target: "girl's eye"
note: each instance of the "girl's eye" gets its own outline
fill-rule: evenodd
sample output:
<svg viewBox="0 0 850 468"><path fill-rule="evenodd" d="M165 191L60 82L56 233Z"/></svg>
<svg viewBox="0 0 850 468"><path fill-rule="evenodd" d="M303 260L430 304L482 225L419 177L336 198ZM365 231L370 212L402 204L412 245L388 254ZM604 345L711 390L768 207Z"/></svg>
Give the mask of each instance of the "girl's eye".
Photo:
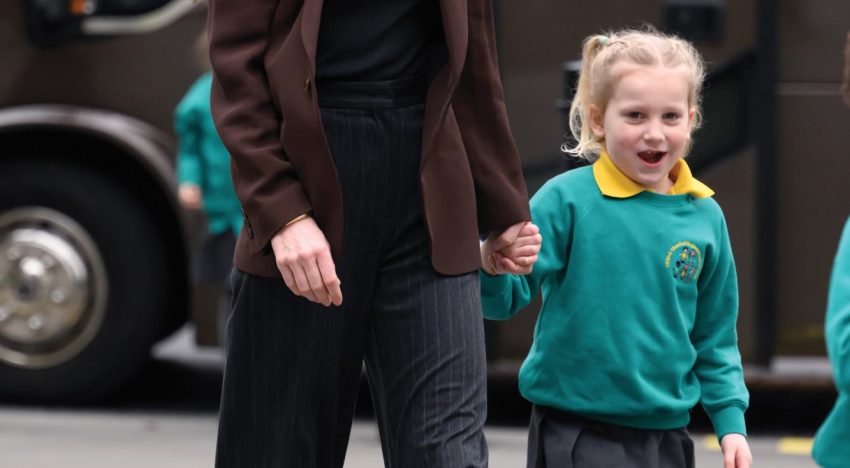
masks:
<svg viewBox="0 0 850 468"><path fill-rule="evenodd" d="M681 117L680 116L678 113L670 112L672 113L667 113L663 116L665 120L677 120Z"/></svg>
<svg viewBox="0 0 850 468"><path fill-rule="evenodd" d="M642 113L638 112L634 111L636 112L629 112L627 113L627 117L630 119L634 119L636 120L641 118L642 117Z"/></svg>

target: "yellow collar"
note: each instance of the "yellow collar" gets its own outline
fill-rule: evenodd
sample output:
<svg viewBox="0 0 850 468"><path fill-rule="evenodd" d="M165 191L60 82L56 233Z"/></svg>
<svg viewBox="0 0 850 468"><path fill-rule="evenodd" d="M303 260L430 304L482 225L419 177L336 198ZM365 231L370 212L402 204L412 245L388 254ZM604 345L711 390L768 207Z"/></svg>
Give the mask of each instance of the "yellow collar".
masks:
<svg viewBox="0 0 850 468"><path fill-rule="evenodd" d="M606 150L602 150L598 159L593 165L593 172L595 180L600 190L604 195L617 198L629 198L648 189L637 183L621 172L611 160ZM670 176L675 182L668 194L673 195L690 194L697 198L705 198L714 195L714 191L693 176L687 164L683 159L679 159L670 172Z"/></svg>

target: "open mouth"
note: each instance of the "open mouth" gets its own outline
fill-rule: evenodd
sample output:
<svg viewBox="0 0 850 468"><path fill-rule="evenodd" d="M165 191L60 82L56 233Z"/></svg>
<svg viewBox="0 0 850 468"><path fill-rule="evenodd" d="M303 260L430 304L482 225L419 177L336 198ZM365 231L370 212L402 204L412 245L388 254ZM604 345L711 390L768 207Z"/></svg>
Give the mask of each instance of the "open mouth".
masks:
<svg viewBox="0 0 850 468"><path fill-rule="evenodd" d="M638 152L638 156L645 162L651 164L657 164L668 152L647 150L645 151Z"/></svg>

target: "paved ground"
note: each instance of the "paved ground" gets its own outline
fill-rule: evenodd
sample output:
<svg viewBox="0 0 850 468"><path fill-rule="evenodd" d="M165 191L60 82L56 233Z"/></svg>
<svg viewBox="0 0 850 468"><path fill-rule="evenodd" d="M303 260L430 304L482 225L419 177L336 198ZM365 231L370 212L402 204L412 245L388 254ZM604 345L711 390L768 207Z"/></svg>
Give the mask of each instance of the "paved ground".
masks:
<svg viewBox="0 0 850 468"><path fill-rule="evenodd" d="M209 468L213 463L216 423L215 415L125 413L121 412L79 411L0 407L0 467L9 468ZM806 468L817 466L809 459L810 439L790 439L756 436L751 441L757 466L776 468ZM525 466L526 433L524 428L488 427L486 431L490 448L491 468L520 468ZM383 466L376 426L372 421L360 420L354 424L345 468L373 468ZM712 436L696 435L698 467L722 467L720 453Z"/></svg>
<svg viewBox="0 0 850 468"><path fill-rule="evenodd" d="M75 408L52 408L25 406L0 405L0 468L204 468L212 466L217 422L216 411L222 359L220 350L198 350L192 343L189 333L185 331L155 350L157 360L126 393L97 407ZM775 431L761 429L750 437L757 466L772 468L807 468L816 466L809 457L813 429L792 424ZM525 466L526 430L518 420L504 417L501 405L495 405L490 416L500 421L513 421L512 425L488 426L486 430L490 448L492 468L521 468ZM368 412L362 412L354 426L345 468L379 468L383 466L377 430ZM722 467L721 457L714 436L698 432L695 436L698 467ZM772 427L769 420L762 418L761 428ZM782 433L795 433L797 437L785 437Z"/></svg>

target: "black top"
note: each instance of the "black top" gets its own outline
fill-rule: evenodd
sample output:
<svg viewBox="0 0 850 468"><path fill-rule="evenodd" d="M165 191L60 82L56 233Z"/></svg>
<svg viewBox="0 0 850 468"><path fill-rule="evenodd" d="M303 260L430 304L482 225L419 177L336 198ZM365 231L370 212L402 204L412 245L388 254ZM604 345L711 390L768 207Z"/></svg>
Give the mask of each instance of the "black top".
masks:
<svg viewBox="0 0 850 468"><path fill-rule="evenodd" d="M317 46L316 73L317 80L370 81L382 81L428 74L434 44L444 43L438 0L374 0L364 1L342 0L325 0L323 8Z"/></svg>

